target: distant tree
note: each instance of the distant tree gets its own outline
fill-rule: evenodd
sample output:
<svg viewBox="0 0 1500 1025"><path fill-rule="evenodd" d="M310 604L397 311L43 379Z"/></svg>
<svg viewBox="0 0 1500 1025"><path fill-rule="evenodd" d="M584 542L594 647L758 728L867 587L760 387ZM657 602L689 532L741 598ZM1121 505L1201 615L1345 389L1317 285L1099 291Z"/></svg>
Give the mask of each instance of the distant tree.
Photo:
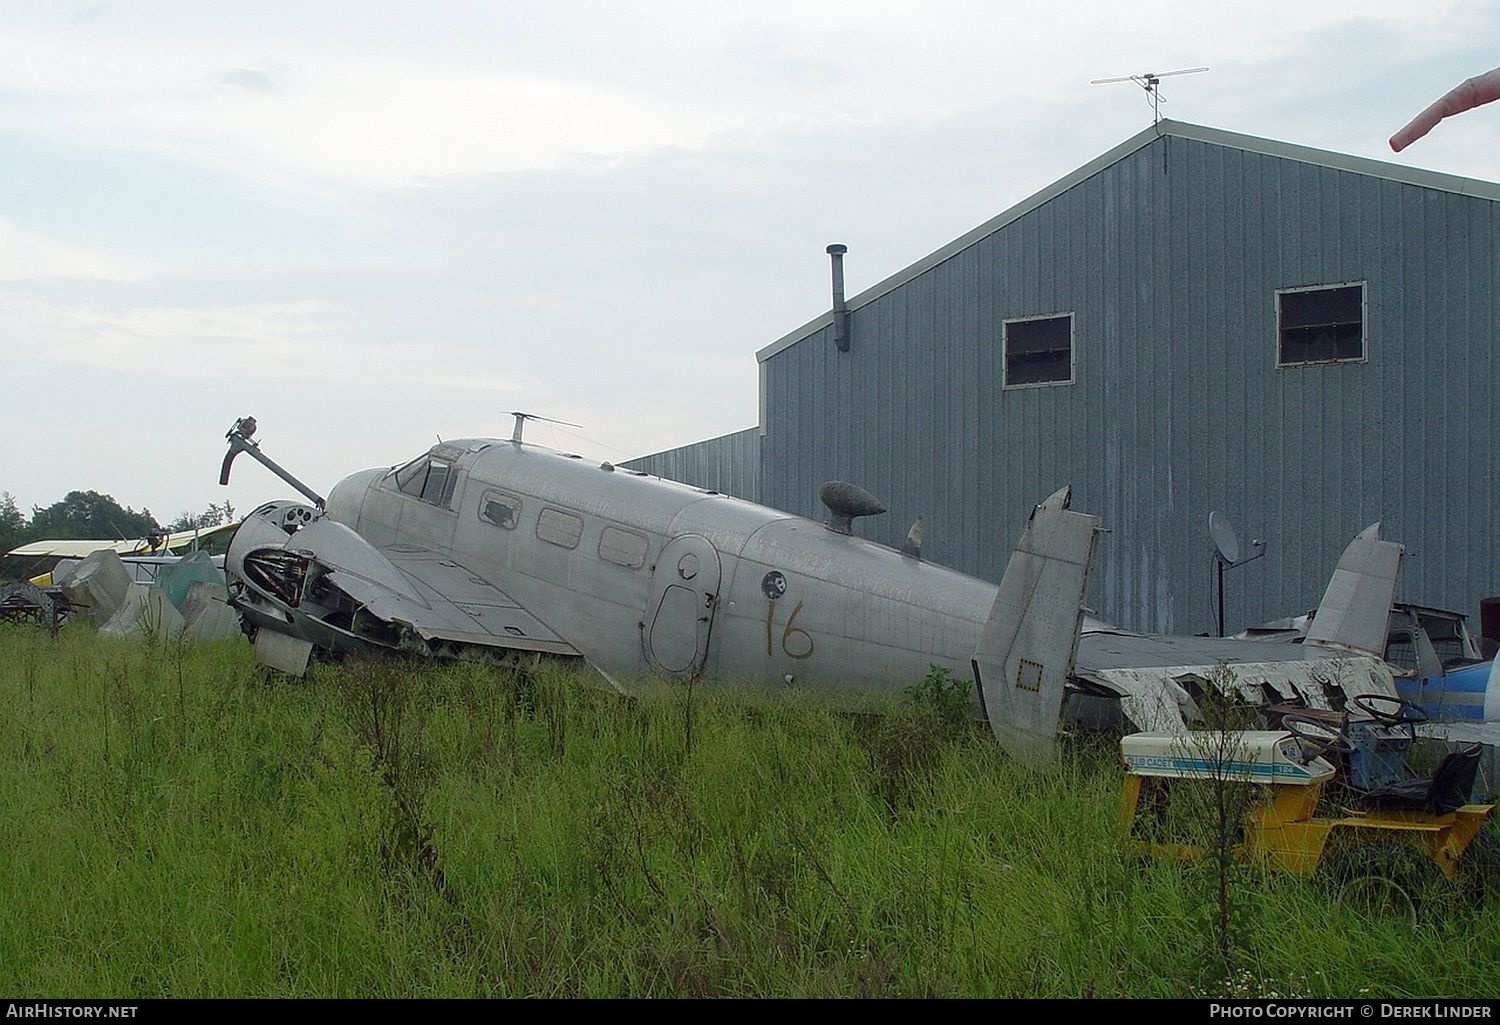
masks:
<svg viewBox="0 0 1500 1025"><path fill-rule="evenodd" d="M28 527L26 518L19 508L13 495L7 491L0 491L0 554L25 543Z"/></svg>
<svg viewBox="0 0 1500 1025"><path fill-rule="evenodd" d="M166 526L167 532L174 532L198 529L207 529L234 521L234 509L227 500L221 505L210 503L204 512L195 515L185 510Z"/></svg>
<svg viewBox="0 0 1500 1025"><path fill-rule="evenodd" d="M93 491L72 491L62 500L46 508L34 507L30 526L25 535L32 539L131 539L143 537L160 527L147 509L137 510L121 507L112 497Z"/></svg>

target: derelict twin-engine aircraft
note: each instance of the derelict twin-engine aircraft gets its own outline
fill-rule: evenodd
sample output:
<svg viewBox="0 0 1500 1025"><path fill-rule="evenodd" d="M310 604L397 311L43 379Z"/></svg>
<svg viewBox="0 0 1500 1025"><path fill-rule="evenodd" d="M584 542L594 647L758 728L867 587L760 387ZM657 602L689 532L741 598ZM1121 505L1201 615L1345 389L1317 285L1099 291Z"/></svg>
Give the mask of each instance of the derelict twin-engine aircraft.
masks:
<svg viewBox="0 0 1500 1025"><path fill-rule="evenodd" d="M848 484L824 484L827 524L521 441L526 414L518 414L513 438L444 441L402 466L355 472L323 498L261 453L250 417L232 427L220 483L242 451L263 463L313 503L271 502L249 513L230 544L226 565L231 596L263 662L299 674L314 647L336 652L383 649L526 664L544 657L581 661L621 691L652 675L674 679L708 678L759 686L811 688L855 702L898 695L937 665L976 683L976 707L1008 751L1031 758L1049 757L1060 724L1126 718L1139 729L1178 728L1195 713L1196 687L1231 686L1256 703L1301 699L1313 707L1339 706L1343 691L1394 695L1390 672L1379 658L1402 548L1366 530L1344 553L1305 645L1141 636L1085 619L1084 603L1099 525L1098 517L1071 510L1066 487L1033 509L999 586L852 535L852 518L884 511L870 494ZM1229 685L1213 670L1227 661L1236 671Z"/></svg>

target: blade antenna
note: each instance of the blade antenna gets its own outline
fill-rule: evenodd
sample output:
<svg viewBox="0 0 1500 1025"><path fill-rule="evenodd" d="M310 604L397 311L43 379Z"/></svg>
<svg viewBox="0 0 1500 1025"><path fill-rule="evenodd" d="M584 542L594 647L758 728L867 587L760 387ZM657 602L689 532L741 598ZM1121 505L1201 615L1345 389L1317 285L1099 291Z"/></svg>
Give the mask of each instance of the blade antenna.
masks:
<svg viewBox="0 0 1500 1025"><path fill-rule="evenodd" d="M512 411L508 414L516 417L511 442L517 444L522 443L522 438L524 425L527 420L535 420L543 422L558 424L577 429L581 429L578 425L528 412Z"/></svg>

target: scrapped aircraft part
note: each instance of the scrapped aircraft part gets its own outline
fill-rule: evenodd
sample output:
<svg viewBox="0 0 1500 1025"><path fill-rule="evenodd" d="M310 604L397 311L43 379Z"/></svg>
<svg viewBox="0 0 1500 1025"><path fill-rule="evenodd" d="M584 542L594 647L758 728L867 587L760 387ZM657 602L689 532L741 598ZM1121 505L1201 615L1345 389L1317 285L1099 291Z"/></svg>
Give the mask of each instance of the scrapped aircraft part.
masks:
<svg viewBox="0 0 1500 1025"><path fill-rule="evenodd" d="M847 535L852 533L852 522L854 518L882 514L887 508L870 492L852 483L841 481L830 481L822 484L818 490L820 501L830 510L826 525L833 532Z"/></svg>
<svg viewBox="0 0 1500 1025"><path fill-rule="evenodd" d="M347 526L304 506L272 502L251 514L231 543L226 565L232 606L261 633L290 633L316 646L340 653L384 647L428 656L516 661L518 652L578 657L580 653L506 594L446 556L417 545L391 545L383 553Z"/></svg>
<svg viewBox="0 0 1500 1025"><path fill-rule="evenodd" d="M508 595L464 567L439 553L413 546L395 546L388 550L392 565L415 586L420 613L412 600L393 594L367 601L367 610L381 618L406 621L415 635L426 642L449 641L558 655L579 656L580 652ZM373 594L372 582L341 573L329 577L351 594Z"/></svg>
<svg viewBox="0 0 1500 1025"><path fill-rule="evenodd" d="M159 554L193 548L222 534L230 532L237 528L238 523L227 523L216 527L181 531L163 535L158 532L143 538L131 540L58 539L35 541L3 553L18 557L51 557L81 559L97 551L109 550L123 556L143 554L155 551Z"/></svg>
<svg viewBox="0 0 1500 1025"><path fill-rule="evenodd" d="M101 626L109 620L125 601L132 582L131 574L125 567L119 554L111 550L100 550L87 555L73 571L63 586L64 593L73 606L86 609L97 625Z"/></svg>
<svg viewBox="0 0 1500 1025"><path fill-rule="evenodd" d="M651 667L671 678L691 678L701 672L705 663L717 610L721 573L719 554L707 538L696 534L684 534L673 539L664 546L653 569L648 607L650 619L643 627L644 652ZM761 585L769 600L771 575L767 574ZM784 591L787 582L782 576L779 587Z"/></svg>
<svg viewBox="0 0 1500 1025"><path fill-rule="evenodd" d="M257 428L255 418L247 416L236 421L225 436L230 445L221 465L220 486L228 486L233 460L242 452L248 454L320 508L326 504L324 498L260 451L259 443L251 440Z"/></svg>
<svg viewBox="0 0 1500 1025"><path fill-rule="evenodd" d="M180 606L180 610L187 625L186 634L190 640L199 641L223 640L241 634L238 616L228 603L226 590L222 582L194 581L188 587L187 595Z"/></svg>
<svg viewBox="0 0 1500 1025"><path fill-rule="evenodd" d="M1080 676L1120 695L1122 712L1138 730L1150 732L1185 731L1197 718L1204 697L1212 687L1231 702L1257 708L1292 700L1308 708L1337 710L1334 697L1346 692L1396 696L1392 677L1382 660L1352 655L1345 659L1297 660L1262 662L1221 662L1222 670L1198 662L1175 666L1144 666L1077 669Z"/></svg>
<svg viewBox="0 0 1500 1025"><path fill-rule="evenodd" d="M108 621L100 627L100 635L119 637L147 636L172 641L180 639L187 631L187 622L161 589L151 584L132 583L123 602Z"/></svg>
<svg viewBox="0 0 1500 1025"><path fill-rule="evenodd" d="M248 580L261 589L270 593L290 607L299 606L308 566L308 559L281 549L261 549L247 555L243 562L243 570Z"/></svg>
<svg viewBox="0 0 1500 1025"><path fill-rule="evenodd" d="M261 629L256 634L253 649L257 661L273 669L299 678L305 673L314 645L309 641L273 630Z"/></svg>
<svg viewBox="0 0 1500 1025"><path fill-rule="evenodd" d="M70 612L70 603L59 588L42 588L24 581L0 586L0 622L17 622L30 621L46 627L54 634Z"/></svg>
<svg viewBox="0 0 1500 1025"><path fill-rule="evenodd" d="M1065 486L1034 509L1005 572L989 616L982 629L972 662L985 712L997 741L1010 755L1025 761L1049 761L1055 756L1055 741L1068 679L1072 673L1099 524L1096 516L1069 511L1071 490Z"/></svg>
<svg viewBox="0 0 1500 1025"><path fill-rule="evenodd" d="M1384 656L1387 641L1389 621L1404 547L1398 543L1380 540L1380 523L1375 523L1359 533L1342 554L1308 630L1306 644L1378 657Z"/></svg>
<svg viewBox="0 0 1500 1025"><path fill-rule="evenodd" d="M627 688L653 673L677 680L725 673L780 689L790 675L799 687L856 705L884 704L936 665L961 673L970 663L996 737L1025 758L1049 755L1058 726L1119 724L1125 688L1092 670L1157 670L1150 685L1187 713L1218 662L1338 661L1342 651L1281 645L1234 645L1224 654L1201 652L1198 639L1103 635L1085 619L1083 605L1098 529L1098 519L1069 511L1066 488L1035 510L1000 587L789 514L657 478L614 472L532 445L467 439L440 443L412 461L355 473L334 486L324 507L272 502L253 513L235 534L226 562L229 591L248 635L271 630L331 653L384 651L525 665L544 657L581 660ZM881 508L869 494L839 485L830 507L849 520ZM1379 690L1359 680L1343 684L1332 669L1306 701L1335 703L1339 695ZM1301 696L1296 688L1255 682L1265 701ZM1129 659L1107 658L1111 645L1129 648ZM1161 681L1161 666L1181 668L1179 677Z"/></svg>
<svg viewBox="0 0 1500 1025"><path fill-rule="evenodd" d="M1402 679L1398 681L1398 689L1404 697L1417 702L1429 711L1434 719L1446 720L1495 721L1500 714L1500 696L1496 692L1494 666L1492 662L1453 666L1439 675L1418 680Z"/></svg>

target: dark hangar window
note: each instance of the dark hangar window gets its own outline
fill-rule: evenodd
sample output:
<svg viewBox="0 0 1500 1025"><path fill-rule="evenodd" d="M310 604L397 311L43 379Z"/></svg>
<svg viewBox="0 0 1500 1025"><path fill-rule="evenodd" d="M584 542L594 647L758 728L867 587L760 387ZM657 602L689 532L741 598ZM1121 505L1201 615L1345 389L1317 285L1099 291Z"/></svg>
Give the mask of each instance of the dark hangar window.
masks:
<svg viewBox="0 0 1500 1025"><path fill-rule="evenodd" d="M1064 384L1073 382L1072 312L1008 320L1004 322L1004 388L1050 384Z"/></svg>
<svg viewBox="0 0 1500 1025"><path fill-rule="evenodd" d="M1276 294L1278 323L1278 366L1290 366L1324 363L1362 361L1366 358L1365 341L1365 283L1360 282L1327 286L1312 286L1278 290Z"/></svg>

